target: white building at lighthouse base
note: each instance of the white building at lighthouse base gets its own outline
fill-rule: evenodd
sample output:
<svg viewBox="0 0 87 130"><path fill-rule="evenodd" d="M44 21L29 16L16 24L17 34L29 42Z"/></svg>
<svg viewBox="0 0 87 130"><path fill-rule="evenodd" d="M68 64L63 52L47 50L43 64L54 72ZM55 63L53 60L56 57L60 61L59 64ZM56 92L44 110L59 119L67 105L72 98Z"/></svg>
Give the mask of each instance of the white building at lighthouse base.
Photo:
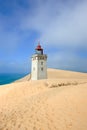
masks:
<svg viewBox="0 0 87 130"><path fill-rule="evenodd" d="M39 44L36 49L36 53L32 56L32 61L31 74L31 79L33 80L46 79L47 79L47 55L45 54L43 54L43 50Z"/></svg>

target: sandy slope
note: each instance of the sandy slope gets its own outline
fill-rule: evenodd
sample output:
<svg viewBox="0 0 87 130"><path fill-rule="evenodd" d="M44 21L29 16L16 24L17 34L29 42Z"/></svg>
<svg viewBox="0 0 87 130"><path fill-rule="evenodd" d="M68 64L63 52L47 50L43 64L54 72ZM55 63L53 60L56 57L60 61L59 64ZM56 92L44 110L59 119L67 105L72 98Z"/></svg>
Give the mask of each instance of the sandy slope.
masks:
<svg viewBox="0 0 87 130"><path fill-rule="evenodd" d="M65 78L70 79L70 78L73 79L71 78L78 79L87 79L87 74L83 73L75 72L71 71L67 71L63 70L53 69L49 68L47 71L48 77L48 79L67 79ZM21 82L25 81L29 81L31 76L30 74L28 75L23 78L16 81L16 82L20 82L23 81Z"/></svg>
<svg viewBox="0 0 87 130"><path fill-rule="evenodd" d="M83 74L75 72L70 72L66 71L49 69L48 72L48 77L50 77L46 80L35 81L31 81L31 80L27 81L28 76L20 82L13 83L11 84L5 85L2 87L0 87L0 130L87 130L87 74Z"/></svg>

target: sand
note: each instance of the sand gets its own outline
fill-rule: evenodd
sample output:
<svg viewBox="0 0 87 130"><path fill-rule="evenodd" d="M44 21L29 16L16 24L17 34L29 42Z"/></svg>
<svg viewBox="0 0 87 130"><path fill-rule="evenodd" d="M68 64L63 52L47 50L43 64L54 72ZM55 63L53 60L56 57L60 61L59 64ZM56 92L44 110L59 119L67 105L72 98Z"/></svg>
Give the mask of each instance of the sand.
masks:
<svg viewBox="0 0 87 130"><path fill-rule="evenodd" d="M0 86L0 130L87 130L87 74L80 73L76 72L64 71L62 70L48 69L48 80L31 81L29 77L29 75L22 79L14 83L6 85Z"/></svg>

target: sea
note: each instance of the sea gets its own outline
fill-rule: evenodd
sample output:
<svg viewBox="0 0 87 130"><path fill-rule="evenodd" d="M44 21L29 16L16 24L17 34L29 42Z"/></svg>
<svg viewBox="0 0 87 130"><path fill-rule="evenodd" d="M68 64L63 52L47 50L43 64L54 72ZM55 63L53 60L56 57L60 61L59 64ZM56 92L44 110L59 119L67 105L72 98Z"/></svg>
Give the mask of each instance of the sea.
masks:
<svg viewBox="0 0 87 130"><path fill-rule="evenodd" d="M5 73L7 74L0 74L0 85L8 84L13 82L21 78L22 78L28 74L24 74L10 73L11 74Z"/></svg>

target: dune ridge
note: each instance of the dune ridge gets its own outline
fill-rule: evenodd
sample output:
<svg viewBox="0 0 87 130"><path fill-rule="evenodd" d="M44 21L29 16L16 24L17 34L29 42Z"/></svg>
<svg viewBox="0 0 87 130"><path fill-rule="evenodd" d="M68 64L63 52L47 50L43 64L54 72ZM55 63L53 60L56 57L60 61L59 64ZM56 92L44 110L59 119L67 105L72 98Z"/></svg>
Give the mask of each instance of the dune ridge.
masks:
<svg viewBox="0 0 87 130"><path fill-rule="evenodd" d="M64 70L48 69L48 79L44 80L35 81L31 81L29 75L11 84L5 85L2 86L4 87L0 87L0 130L87 130L87 74L75 72L65 71Z"/></svg>

